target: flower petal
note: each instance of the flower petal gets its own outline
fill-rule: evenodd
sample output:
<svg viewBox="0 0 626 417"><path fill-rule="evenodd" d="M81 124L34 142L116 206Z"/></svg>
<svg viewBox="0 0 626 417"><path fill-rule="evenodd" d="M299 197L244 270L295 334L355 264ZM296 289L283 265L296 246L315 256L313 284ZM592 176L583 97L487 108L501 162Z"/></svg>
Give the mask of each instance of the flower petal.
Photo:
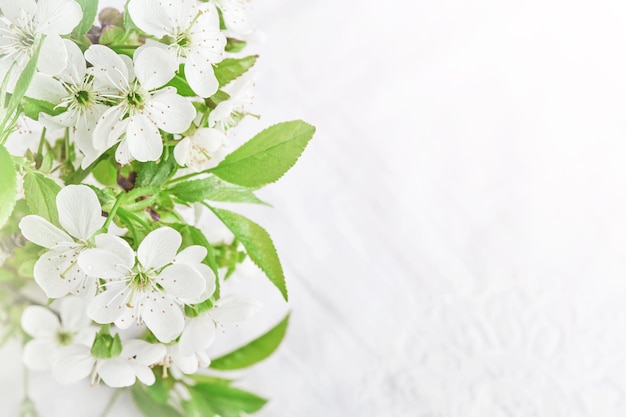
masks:
<svg viewBox="0 0 626 417"><path fill-rule="evenodd" d="M201 301L199 298L203 293L206 287L206 282L204 278L194 267L184 264L174 264L165 268L155 279L169 295L180 298L189 304Z"/></svg>
<svg viewBox="0 0 626 417"><path fill-rule="evenodd" d="M134 23L142 30L147 33L160 38L166 35L174 33L174 25L167 15L160 2L156 2L149 0L131 0L128 4L128 11Z"/></svg>
<svg viewBox="0 0 626 417"><path fill-rule="evenodd" d="M199 367L198 359L196 358L195 354L189 355L184 355L179 352L172 352L171 356L173 361L173 366L178 368L182 373L187 374L191 374L196 373ZM175 345L170 348L173 350L178 350L180 349L178 345Z"/></svg>
<svg viewBox="0 0 626 417"><path fill-rule="evenodd" d="M179 344L180 350L181 353L186 356L194 354L197 352L203 351L212 345L215 339L216 331L216 326L214 322L207 313L191 319L190 319L181 336Z"/></svg>
<svg viewBox="0 0 626 417"><path fill-rule="evenodd" d="M123 166L128 164L134 160L134 158L132 155L128 146L128 140L122 140L116 150L115 155L116 160L119 164Z"/></svg>
<svg viewBox="0 0 626 417"><path fill-rule="evenodd" d="M122 354L123 357L134 358L134 360L138 365L149 366L154 365L162 360L166 353L166 347L160 344L152 344L142 340L134 339L124 343Z"/></svg>
<svg viewBox="0 0 626 417"><path fill-rule="evenodd" d="M46 308L41 306L28 306L24 311L21 318L21 324L22 328L26 333L35 338L48 338L53 339L60 327L60 323L57 316L53 312Z"/></svg>
<svg viewBox="0 0 626 417"><path fill-rule="evenodd" d="M85 275L79 267L76 261L78 257L79 251L75 249L71 249L66 251L49 251L43 254L34 265L34 277L36 282L44 291L49 298L59 298L79 288L81 283L85 280Z"/></svg>
<svg viewBox="0 0 626 417"><path fill-rule="evenodd" d="M152 332L158 340L164 343L170 342L180 335L184 327L184 316L179 306L173 302L172 298L166 296L162 294L155 293L144 301L145 305L141 310L141 315L146 325Z"/></svg>
<svg viewBox="0 0 626 417"><path fill-rule="evenodd" d="M82 10L78 3L72 0L38 0L37 5L37 30L47 35L65 35L71 33L81 20L83 15Z"/></svg>
<svg viewBox="0 0 626 417"><path fill-rule="evenodd" d="M137 256L140 263L147 269L153 268L158 269L172 262L173 261L182 242L182 238L179 232L169 227L162 227L149 233L144 239L138 247Z"/></svg>
<svg viewBox="0 0 626 417"><path fill-rule="evenodd" d="M146 106L146 110L157 127L169 133L183 133L189 128L196 115L196 110L190 101L169 90L157 92Z"/></svg>
<svg viewBox="0 0 626 417"><path fill-rule="evenodd" d="M222 298L216 303L216 307L207 313L217 322L226 324L242 322L246 320L255 314L260 310L261 306L259 302L240 297L228 296Z"/></svg>
<svg viewBox="0 0 626 417"><path fill-rule="evenodd" d="M118 358L108 360L104 360L99 364L98 373L104 383L110 387L117 388L127 387L134 384L136 377L130 362L120 357Z"/></svg>
<svg viewBox="0 0 626 417"><path fill-rule="evenodd" d="M34 339L27 343L24 347L22 359L27 368L31 370L40 371L48 370L52 367L57 351L60 348L54 343L52 339Z"/></svg>
<svg viewBox="0 0 626 417"><path fill-rule="evenodd" d="M134 63L134 68L136 76L144 89L148 90L152 90L164 85L174 77L178 69L178 65L175 59L167 52L157 47L146 47L136 50L141 52L135 54Z"/></svg>
<svg viewBox="0 0 626 417"><path fill-rule="evenodd" d="M19 226L22 233L26 239L40 246L47 248L51 248L62 244L73 243L74 241L69 235L38 215L27 215L20 221Z"/></svg>
<svg viewBox="0 0 626 417"><path fill-rule="evenodd" d="M203 149L208 153L213 153L217 151L221 148L226 144L227 138L225 134L221 131L217 129L213 128L201 128L196 131L192 137L192 139L195 145Z"/></svg>
<svg viewBox="0 0 626 417"><path fill-rule="evenodd" d="M80 85L83 83L86 73L86 64L84 56L77 44L67 39L63 39L68 56L67 65L64 71L58 74L58 78L69 84Z"/></svg>
<svg viewBox="0 0 626 417"><path fill-rule="evenodd" d="M186 264L192 266L203 262L207 255L207 251L205 247L197 245L193 245L188 247L184 249L176 255L174 262L181 264Z"/></svg>
<svg viewBox="0 0 626 417"><path fill-rule="evenodd" d="M153 372L150 367L134 365L132 367L135 374L138 379L144 384L148 386L153 385L156 379Z"/></svg>
<svg viewBox="0 0 626 417"><path fill-rule="evenodd" d="M95 104L90 108L81 113L77 123L74 129L70 131L71 135L71 141L75 142L79 149L85 156L81 165L85 170L99 155L99 151L94 144L93 133L96 123L109 107L99 104Z"/></svg>
<svg viewBox="0 0 626 417"><path fill-rule="evenodd" d="M132 268L135 262L135 253L126 240L111 234L101 234L95 237L95 241L97 248L106 250L117 255L126 267L128 269Z"/></svg>
<svg viewBox="0 0 626 417"><path fill-rule="evenodd" d="M184 68L185 76L192 90L201 97L206 98L211 96L216 93L219 87L219 83L215 75L212 65L192 56L186 64Z"/></svg>
<svg viewBox="0 0 626 417"><path fill-rule="evenodd" d="M104 249L96 248L84 250L79 256L78 261L81 268L91 277L109 280L119 280L128 276L130 269L126 263L116 254Z"/></svg>
<svg viewBox="0 0 626 417"><path fill-rule="evenodd" d="M199 300L203 301L207 299L212 296L216 289L216 278L213 272L210 267L205 264L200 264L194 267L203 277L205 281L206 285L204 292L199 296Z"/></svg>
<svg viewBox="0 0 626 417"><path fill-rule="evenodd" d="M15 24L23 16L35 16L37 8L35 0L22 0L18 1L12 0L0 0L0 9L2 10L2 14L10 21Z"/></svg>
<svg viewBox="0 0 626 417"><path fill-rule="evenodd" d="M140 162L155 161L160 158L163 151L163 145L162 138L155 124L146 116L142 114L138 114L130 117L127 128L125 141L132 156Z"/></svg>
<svg viewBox="0 0 626 417"><path fill-rule="evenodd" d="M102 153L116 143L124 131L121 127L124 117L125 111L123 105L117 105L106 110L96 123L93 134L93 146Z"/></svg>
<svg viewBox="0 0 626 417"><path fill-rule="evenodd" d="M198 13L197 0L179 0L176 2L160 2L165 12L175 26L181 28L187 28Z"/></svg>
<svg viewBox="0 0 626 417"><path fill-rule="evenodd" d="M190 158L191 148L192 143L190 137L185 137L176 144L174 151L174 157L177 163L182 166L186 166Z"/></svg>
<svg viewBox="0 0 626 417"><path fill-rule="evenodd" d="M108 289L99 294L92 300L88 306L87 313L91 319L100 324L105 324L112 323L125 313L127 309L126 305L130 297L130 289L123 287L124 288Z"/></svg>
<svg viewBox="0 0 626 417"><path fill-rule="evenodd" d="M40 73L36 73L27 91L26 96L36 99L45 101L54 104L58 104L62 99L68 95L61 82L51 76Z"/></svg>
<svg viewBox="0 0 626 417"><path fill-rule="evenodd" d="M84 55L87 61L93 65L93 73L96 78L103 83L121 91L128 89L129 85L129 72L126 64L121 57L108 47L101 45L92 45L86 50Z"/></svg>
<svg viewBox="0 0 626 417"><path fill-rule="evenodd" d="M66 231L76 238L85 241L92 237L103 225L105 220L102 214L102 208L98 199L94 191L90 188L84 185L68 185L57 194L56 200L59 217L59 221Z"/></svg>
<svg viewBox="0 0 626 417"><path fill-rule="evenodd" d="M84 299L77 297L67 297L62 300L59 310L63 327L63 329L73 332L77 332L89 326L91 321L86 314L86 305Z"/></svg>
<svg viewBox="0 0 626 417"><path fill-rule="evenodd" d="M95 360L90 353L90 347L83 345L70 345L60 350L58 354L59 359L53 364L52 372L55 379L62 384L68 384L73 383L85 378L90 375L95 364Z"/></svg>
<svg viewBox="0 0 626 417"><path fill-rule="evenodd" d="M49 75L57 75L65 69L67 64L67 52L65 48L65 45L62 39L59 35L48 35L43 41L40 54L38 60L38 70Z"/></svg>

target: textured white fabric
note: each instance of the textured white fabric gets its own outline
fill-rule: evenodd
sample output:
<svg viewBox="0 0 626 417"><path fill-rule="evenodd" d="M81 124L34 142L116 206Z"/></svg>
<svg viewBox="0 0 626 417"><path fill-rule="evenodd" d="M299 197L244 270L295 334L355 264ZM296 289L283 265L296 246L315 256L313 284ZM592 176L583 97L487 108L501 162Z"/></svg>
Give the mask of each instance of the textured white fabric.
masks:
<svg viewBox="0 0 626 417"><path fill-rule="evenodd" d="M241 384L273 399L261 416L474 417L620 417L626 415L626 308L626 57L626 4L617 0L581 1L539 0L508 2L497 0L391 1L271 0L255 3L255 22L267 34L267 43L256 47L261 53L255 111L263 115L261 121L248 120L234 141L240 141L273 122L303 117L318 127L318 135L292 173L260 194L275 208L245 208L245 212L270 230L282 257L289 282L293 320L286 342L277 355L244 376ZM44 417L76 415L75 398L84 402L84 417L97 417L109 394L106 388L74 387L66 402L59 398L60 389L43 389L49 378L34 374L32 384L37 404L46 404ZM286 308L254 269L233 284L234 289L259 288L266 307L248 323L225 330L240 343L256 328L278 321ZM4 350L0 401L13 416L20 389L16 349ZM126 397L112 413L132 417ZM225 351L219 332L215 352Z"/></svg>

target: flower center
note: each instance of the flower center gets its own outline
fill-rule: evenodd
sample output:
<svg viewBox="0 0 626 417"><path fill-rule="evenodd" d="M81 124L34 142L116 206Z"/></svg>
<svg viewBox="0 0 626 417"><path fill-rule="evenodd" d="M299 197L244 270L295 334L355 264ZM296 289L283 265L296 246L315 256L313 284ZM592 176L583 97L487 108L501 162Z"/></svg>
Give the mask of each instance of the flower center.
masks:
<svg viewBox="0 0 626 417"><path fill-rule="evenodd" d="M59 331L57 334L57 341L63 346L67 346L67 345L71 344L73 338L73 334L67 331Z"/></svg>
<svg viewBox="0 0 626 417"><path fill-rule="evenodd" d="M152 280L150 276L145 272L140 272L130 280L130 285L134 291L135 290L144 291L152 285Z"/></svg>
<svg viewBox="0 0 626 417"><path fill-rule="evenodd" d="M139 93L135 91L132 91L128 93L127 98L128 102L131 107L140 107L144 101Z"/></svg>
<svg viewBox="0 0 626 417"><path fill-rule="evenodd" d="M5 40L0 47L0 54L16 54L31 56L34 50L34 46L38 43L39 37L32 21L28 19L20 19L17 24L13 24L8 27L0 29L0 37L5 38Z"/></svg>
<svg viewBox="0 0 626 417"><path fill-rule="evenodd" d="M91 108L93 104L101 101L97 93L94 94L92 80L86 79L82 84L78 85L68 84L64 84L66 90L68 95L62 100L59 106L66 107L71 110L83 111Z"/></svg>
<svg viewBox="0 0 626 417"><path fill-rule="evenodd" d="M78 105L82 107L87 105L91 102L91 98L90 93L89 91L82 90L78 91L74 94L74 96L75 100Z"/></svg>
<svg viewBox="0 0 626 417"><path fill-rule="evenodd" d="M29 49L36 44L36 35L33 33L29 31L19 31L17 35L17 39L18 45L22 47L24 49Z"/></svg>
<svg viewBox="0 0 626 417"><path fill-rule="evenodd" d="M180 33L176 38L176 43L179 49L187 49L191 44L191 40L189 36L185 31L184 33Z"/></svg>
<svg viewBox="0 0 626 417"><path fill-rule="evenodd" d="M138 111L142 111L145 107L149 94L141 88L141 87L138 83L134 83L126 93L124 93L123 98L125 99L127 108L130 114L131 115Z"/></svg>

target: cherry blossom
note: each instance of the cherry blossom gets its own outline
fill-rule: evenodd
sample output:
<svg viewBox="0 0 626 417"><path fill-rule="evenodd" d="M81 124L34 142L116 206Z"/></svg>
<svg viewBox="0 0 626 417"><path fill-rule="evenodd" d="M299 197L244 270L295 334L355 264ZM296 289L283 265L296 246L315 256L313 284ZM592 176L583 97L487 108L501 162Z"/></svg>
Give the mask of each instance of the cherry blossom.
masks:
<svg viewBox="0 0 626 417"><path fill-rule="evenodd" d="M93 65L94 78L115 92L103 94L118 103L107 110L99 119L94 130L94 146L100 154L119 142L115 159L121 164L126 164L135 159L142 162L158 160L163 150L163 141L159 129L171 134L180 134L188 129L196 115L195 109L191 102L178 94L173 87L162 87L173 78L177 69L177 63L162 49L154 47L137 48L132 62L104 45L92 45L85 53L86 60Z"/></svg>
<svg viewBox="0 0 626 417"><path fill-rule="evenodd" d="M82 18L82 8L73 0L18 0L0 0L0 8L4 17L0 19L0 74L7 74L12 65L16 65L14 74L21 72L34 53L40 42L43 42L38 60L38 70L53 75L57 74L63 70L67 61L67 52L61 36L71 33Z"/></svg>
<svg viewBox="0 0 626 417"><path fill-rule="evenodd" d="M174 150L174 156L179 165L188 167L194 171L198 172L216 166L226 154L225 148L227 143L227 138L223 132L214 128L199 128L190 136L185 137L179 141Z"/></svg>
<svg viewBox="0 0 626 417"><path fill-rule="evenodd" d="M62 358L55 363L52 372L56 380L63 384L69 384L77 382L90 376L92 384L96 384L101 380L110 387L117 388L127 387L133 385L137 379L147 386L155 383L155 377L151 367L160 362L164 355L166 350L165 346L158 344L151 344L142 340L125 341L120 355L112 358L96 358L91 352L89 347L81 345L68 346L62 353Z"/></svg>
<svg viewBox="0 0 626 417"><path fill-rule="evenodd" d="M185 65L184 72L187 81L195 93L202 97L211 97L218 89L219 85L213 69L213 64L219 63L224 57L224 50L226 43L226 37L220 32L218 12L213 8L204 6L196 0L180 0L175 3L156 0L130 0L128 7L129 13L138 27L147 33L160 38L167 46L168 51L177 59L178 63Z"/></svg>
<svg viewBox="0 0 626 417"><path fill-rule="evenodd" d="M34 276L36 281L49 298L59 298L70 293L91 295L95 289L95 283L93 279L89 279L82 268L78 264L78 258L81 253L90 246L90 241L106 221L102 216L102 208L94 191L85 185L69 185L60 191L56 198L56 205L60 224L64 231L38 215L29 215L24 217L19 224L22 234L30 241L49 250L42 255L36 263L34 269Z"/></svg>
<svg viewBox="0 0 626 417"><path fill-rule="evenodd" d="M21 319L21 324L24 331L33 338L24 346L23 361L28 368L34 370L49 370L58 359L64 346L75 344L91 347L97 328L91 325L91 321L86 315L86 307L84 301L77 297L67 297L60 301L59 314L58 316L49 309L41 306L31 305L26 308Z"/></svg>
<svg viewBox="0 0 626 417"><path fill-rule="evenodd" d="M177 260L177 253L182 241L180 233L168 227L161 227L147 235L138 248L136 254L124 239L109 235L100 235L96 237L96 248L85 251L79 258L79 265L86 270L89 275L100 278L106 281L100 292L89 305L88 315L99 324L115 323L117 327L124 329L129 327L134 323L144 323L160 342L168 343L179 336L184 326L183 305L202 301L209 282L198 257L192 256L195 264ZM206 255L206 249L192 246L179 254L183 259L192 252L203 253L202 260Z"/></svg>

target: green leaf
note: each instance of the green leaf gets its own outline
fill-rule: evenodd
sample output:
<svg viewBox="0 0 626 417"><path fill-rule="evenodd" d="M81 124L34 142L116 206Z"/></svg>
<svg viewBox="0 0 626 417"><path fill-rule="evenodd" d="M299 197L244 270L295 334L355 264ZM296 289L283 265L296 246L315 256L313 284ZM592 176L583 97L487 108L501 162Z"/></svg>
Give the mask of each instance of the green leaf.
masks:
<svg viewBox="0 0 626 417"><path fill-rule="evenodd" d="M245 368L253 365L269 357L280 345L286 333L289 321L289 316L286 316L279 324L263 335L246 345L232 352L213 360L210 367L219 370L235 370Z"/></svg>
<svg viewBox="0 0 626 417"><path fill-rule="evenodd" d="M184 75L184 66L180 64L179 70L173 79L169 81L167 85L176 88L178 94L185 97L197 97L196 93L192 90L187 81Z"/></svg>
<svg viewBox="0 0 626 417"><path fill-rule="evenodd" d="M160 186L166 182L175 172L177 168L176 160L170 155L170 158L156 162L152 161L143 163L137 163L137 177L135 183L135 187Z"/></svg>
<svg viewBox="0 0 626 417"><path fill-rule="evenodd" d="M8 220L15 206L17 195L17 180L15 168L11 156L4 146L0 145L0 227L2 227Z"/></svg>
<svg viewBox="0 0 626 417"><path fill-rule="evenodd" d="M241 417L246 414L254 413L260 410L267 402L267 400L249 392L223 384L199 383L193 386L187 386L196 410L201 412L197 416L210 416L219 415L222 417Z"/></svg>
<svg viewBox="0 0 626 417"><path fill-rule="evenodd" d="M154 385L146 386L147 393L157 402L161 404L167 404L169 397L169 391L173 384L170 378L168 385L157 373ZM154 370L154 371L156 375L156 370Z"/></svg>
<svg viewBox="0 0 626 417"><path fill-rule="evenodd" d="M92 171L94 178L103 185L108 186L113 186L117 185L117 169L109 159L104 159L96 164Z"/></svg>
<svg viewBox="0 0 626 417"><path fill-rule="evenodd" d="M98 9L98 0L75 0L79 4L83 11L83 17L81 21L78 26L74 30L74 34L79 37L83 36L90 30L94 23L97 15Z"/></svg>
<svg viewBox="0 0 626 417"><path fill-rule="evenodd" d="M123 40L125 37L125 32L122 28L116 27L109 27L102 33L99 39L99 43L105 45L115 45L123 42Z"/></svg>
<svg viewBox="0 0 626 417"><path fill-rule="evenodd" d="M133 399L139 410L147 417L183 417L178 411L169 405L158 402L148 394L142 384L136 384L132 387L131 391Z"/></svg>
<svg viewBox="0 0 626 417"><path fill-rule="evenodd" d="M126 0L124 8L123 18L123 22L124 28L128 33L132 30L138 30L138 28L134 22L133 21L128 10L128 5L130 1Z"/></svg>
<svg viewBox="0 0 626 417"><path fill-rule="evenodd" d="M197 374L190 374L186 376L191 379L197 383L205 383L223 385L232 385L233 380L218 377L210 375L195 373Z"/></svg>
<svg viewBox="0 0 626 417"><path fill-rule="evenodd" d="M281 178L296 162L313 136L315 128L304 121L291 121L277 124L263 131L229 155L216 167L209 171L219 177L234 184L255 188L274 182Z"/></svg>
<svg viewBox="0 0 626 417"><path fill-rule="evenodd" d="M239 214L226 210L209 207L216 215L231 231L234 235L243 245L252 260L266 275L269 279L279 290L287 302L288 296L285 280L284 273L273 242L267 231L257 224L249 219Z"/></svg>
<svg viewBox="0 0 626 417"><path fill-rule="evenodd" d="M249 70L256 62L258 55L253 55L242 58L227 58L214 66L215 75L221 87L238 78Z"/></svg>
<svg viewBox="0 0 626 417"><path fill-rule="evenodd" d="M62 113L67 109L63 108L55 108L54 104L44 101L35 99L28 97L24 97L21 104L23 109L26 116L34 120L39 120L39 114L42 112L54 116L58 115Z"/></svg>
<svg viewBox="0 0 626 417"><path fill-rule="evenodd" d="M17 80L15 87L6 108L6 112L2 124L2 129L3 136L8 135L9 126L8 123L11 122L14 124L17 110L36 72L39 54L44 40L46 38L41 38L32 56Z"/></svg>
<svg viewBox="0 0 626 417"><path fill-rule="evenodd" d="M58 225L58 214L56 204L56 196L61 188L54 180L36 172L30 171L25 175L24 182L24 187L25 195L28 206L33 214L39 215L54 224Z"/></svg>
<svg viewBox="0 0 626 417"><path fill-rule="evenodd" d="M245 41L240 40L233 38L227 38L227 44L225 48L226 51L232 53L236 53L240 52L244 49L247 44Z"/></svg>
<svg viewBox="0 0 626 417"><path fill-rule="evenodd" d="M268 205L261 200L254 194L252 189L231 184L220 179L212 175L211 177L195 180L178 183L168 190L170 194L185 202L201 202L206 200L213 201L262 204Z"/></svg>

